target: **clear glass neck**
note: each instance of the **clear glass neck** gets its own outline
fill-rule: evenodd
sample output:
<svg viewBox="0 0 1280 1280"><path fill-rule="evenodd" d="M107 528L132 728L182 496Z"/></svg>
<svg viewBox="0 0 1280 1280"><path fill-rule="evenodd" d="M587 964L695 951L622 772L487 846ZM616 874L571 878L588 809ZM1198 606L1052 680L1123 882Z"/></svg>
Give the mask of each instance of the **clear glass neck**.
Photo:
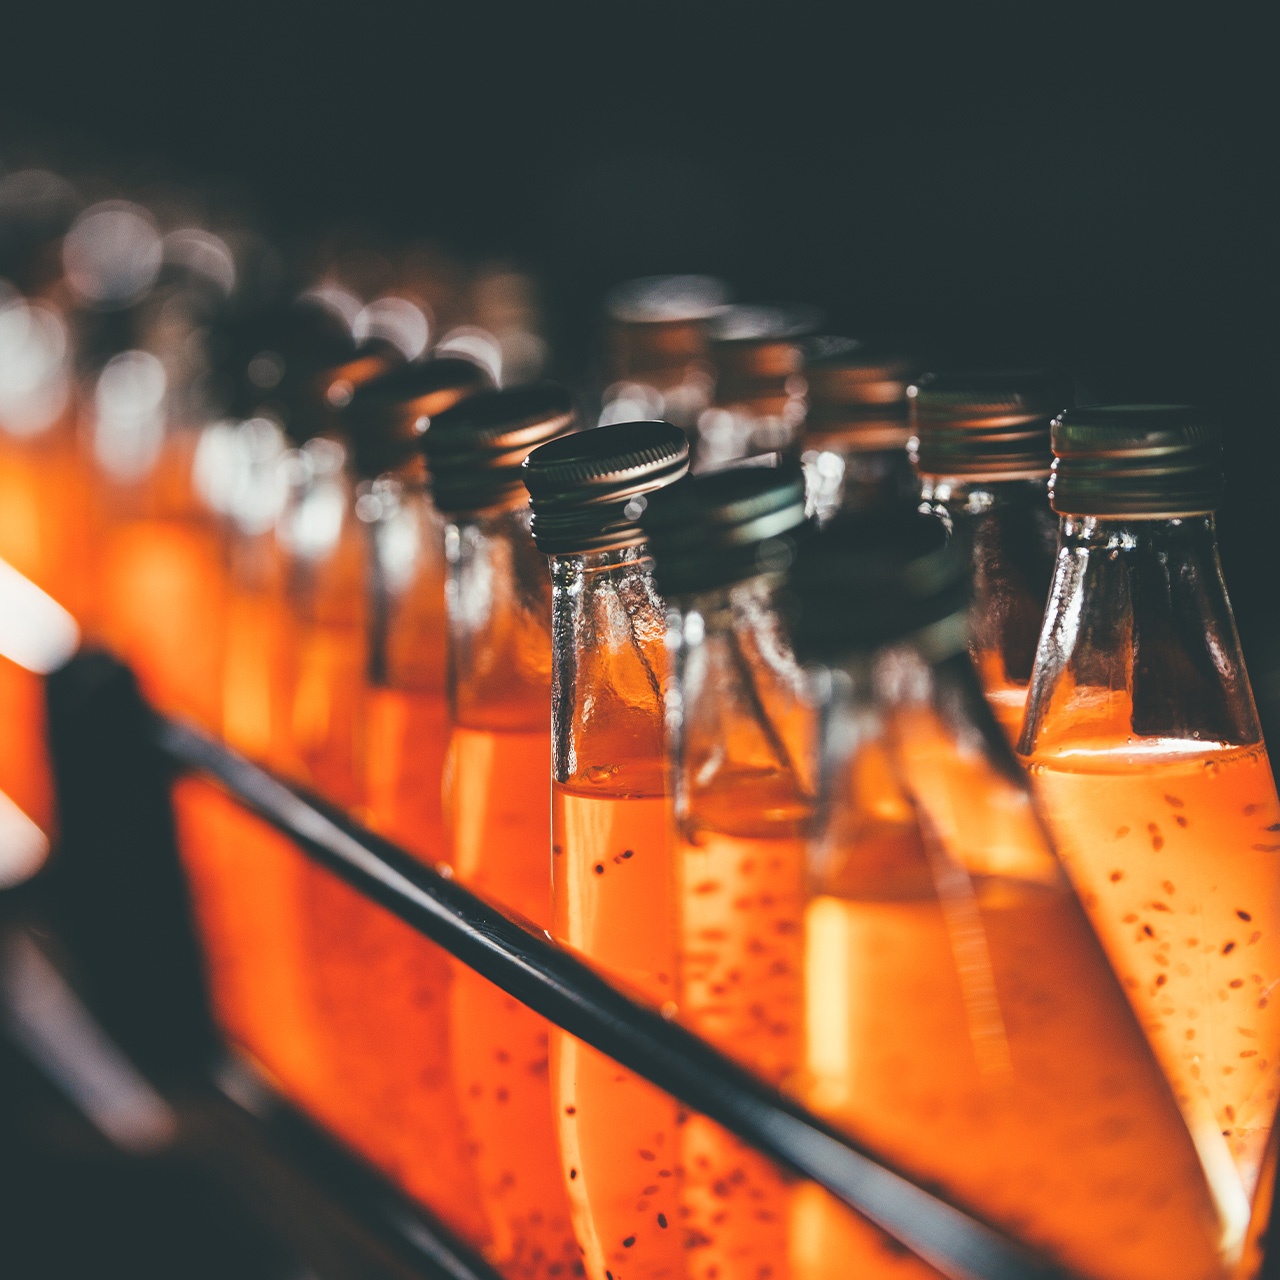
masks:
<svg viewBox="0 0 1280 1280"><path fill-rule="evenodd" d="M970 619L970 649L981 683L1011 742L1018 739L1040 631L1053 572L1058 522L1049 504L1045 480L976 481L962 478L922 477L921 508L940 517L971 555L973 603Z"/></svg>
<svg viewBox="0 0 1280 1280"><path fill-rule="evenodd" d="M816 788L813 715L803 672L796 662L774 601L776 583L762 576L727 589L690 598L668 611L667 648L673 675L666 699L668 752L677 819L686 835L696 842L701 831L758 837L800 834L812 809Z"/></svg>
<svg viewBox="0 0 1280 1280"><path fill-rule="evenodd" d="M1024 754L1071 751L1200 749L1209 744L1248 745L1261 741L1259 724L1220 565L1213 516L1168 520L1122 520L1069 516L1062 519L1060 546L1050 601L1038 649L1034 678L1020 748Z"/></svg>
<svg viewBox="0 0 1280 1280"><path fill-rule="evenodd" d="M623 550L551 557L552 603L552 700L553 772L557 782L612 796L659 796L665 793L663 727L665 609L653 582L652 561L643 545Z"/></svg>
<svg viewBox="0 0 1280 1280"><path fill-rule="evenodd" d="M806 486L807 511L823 524L837 514L871 510L908 501L918 493L919 485L906 450L899 448L870 451L853 447L838 436L816 441L806 447L802 455Z"/></svg>
<svg viewBox="0 0 1280 1280"><path fill-rule="evenodd" d="M545 730L551 679L551 592L546 557L533 546L528 505L455 520L446 526L444 545L448 569L445 596L447 617L449 694L455 723L468 729Z"/></svg>

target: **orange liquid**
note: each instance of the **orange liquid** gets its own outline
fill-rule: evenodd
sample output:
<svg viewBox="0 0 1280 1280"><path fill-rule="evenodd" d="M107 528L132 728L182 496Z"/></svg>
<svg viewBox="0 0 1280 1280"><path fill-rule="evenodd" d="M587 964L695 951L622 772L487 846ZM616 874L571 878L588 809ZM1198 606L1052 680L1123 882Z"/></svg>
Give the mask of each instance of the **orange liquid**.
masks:
<svg viewBox="0 0 1280 1280"><path fill-rule="evenodd" d="M673 1099L564 1032L553 1036L552 1087L576 1233L591 1280L654 1280L682 1273L680 1111ZM553 784L553 906L555 934L613 978L658 1006L672 1001L675 993L674 861L667 802L663 795L610 795L605 778L600 786Z"/></svg>
<svg viewBox="0 0 1280 1280"><path fill-rule="evenodd" d="M995 685L983 685L987 701L1007 739L1016 748L1020 739L1029 687L1010 684Z"/></svg>
<svg viewBox="0 0 1280 1280"><path fill-rule="evenodd" d="M775 1086L790 1081L804 1065L803 976L804 846L793 801L789 813L778 813L771 803L789 781L761 771L730 776L712 795L703 794L695 805L697 830L679 842L677 858L680 911L680 1013L692 1028ZM790 1183L773 1164L703 1116L693 1114L683 1127L684 1201L689 1275L707 1280L768 1269L779 1280L788 1273Z"/></svg>
<svg viewBox="0 0 1280 1280"><path fill-rule="evenodd" d="M1219 1251L1222 1231L1189 1135L1074 896L1056 872L1024 796L975 757L963 756L924 716L903 719L901 757L928 823L918 826L911 801L882 789L887 759L872 745L850 779L857 801L829 847L815 850L822 889L807 906L805 927L810 1104L920 1176L1080 1273L1101 1277L1207 1277L1225 1274Z"/></svg>
<svg viewBox="0 0 1280 1280"><path fill-rule="evenodd" d="M296 962L302 943L302 923L297 892L304 856L287 839L250 814L213 784L194 777L179 780L172 791L178 839L191 892L216 1019L227 1037L247 1052L278 1086L312 1112L322 1103L327 1083L321 1073L304 972Z"/></svg>
<svg viewBox="0 0 1280 1280"><path fill-rule="evenodd" d="M0 790L48 836L54 829L54 794L52 774L48 755L47 724L43 677L0 655L0 725L4 726L0 734Z"/></svg>
<svg viewBox="0 0 1280 1280"><path fill-rule="evenodd" d="M89 467L68 424L61 424L32 440L15 440L0 430L0 556L70 610L83 623L89 612L94 587L95 531Z"/></svg>
<svg viewBox="0 0 1280 1280"><path fill-rule="evenodd" d="M1189 754L1109 751L1104 743L1073 744L1070 752L1036 754L1030 767L1072 877L1119 976L1193 1126L1225 1138L1247 1194L1252 1194L1275 1115L1280 1079L1280 999L1273 991L1280 978L1280 809L1265 747L1197 750Z"/></svg>
<svg viewBox="0 0 1280 1280"><path fill-rule="evenodd" d="M99 625L101 639L134 668L144 695L161 711L191 719L214 732L221 730L222 650L226 586L221 538L213 524L194 519L156 517L122 521L109 529L101 548Z"/></svg>
<svg viewBox="0 0 1280 1280"><path fill-rule="evenodd" d="M482 1196L493 1232L492 1259L509 1278L570 1274L580 1255L572 1232L556 1140L549 1081L549 1023L473 972L458 964L454 974L451 1035L457 1080ZM550 920L550 880L546 848L550 821L550 730L490 730L459 727L453 729L445 771L445 792L455 872L469 887L545 928Z"/></svg>

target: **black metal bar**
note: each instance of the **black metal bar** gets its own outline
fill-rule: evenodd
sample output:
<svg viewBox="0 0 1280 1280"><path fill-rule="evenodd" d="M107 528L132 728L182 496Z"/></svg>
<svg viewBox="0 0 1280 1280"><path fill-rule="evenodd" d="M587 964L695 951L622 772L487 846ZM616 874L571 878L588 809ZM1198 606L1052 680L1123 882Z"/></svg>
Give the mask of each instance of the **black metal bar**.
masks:
<svg viewBox="0 0 1280 1280"><path fill-rule="evenodd" d="M252 811L294 840L304 852L533 1010L718 1123L781 1164L818 1183L937 1269L957 1280L1042 1280L1067 1274L978 1219L916 1185L885 1161L765 1084L691 1033L622 995L582 961L533 928L509 916L328 805L286 785L216 741L183 723L157 718L157 745L176 765L210 774Z"/></svg>

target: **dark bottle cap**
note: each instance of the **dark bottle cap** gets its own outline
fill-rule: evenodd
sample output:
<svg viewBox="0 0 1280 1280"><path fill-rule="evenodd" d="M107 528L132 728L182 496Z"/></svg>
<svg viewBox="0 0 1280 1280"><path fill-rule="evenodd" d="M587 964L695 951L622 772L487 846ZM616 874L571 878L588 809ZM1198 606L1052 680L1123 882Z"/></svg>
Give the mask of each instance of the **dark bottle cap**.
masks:
<svg viewBox="0 0 1280 1280"><path fill-rule="evenodd" d="M524 500L522 465L532 449L566 432L574 418L570 393L557 383L545 382L474 394L433 417L420 442L426 458L434 502L439 510L450 515L474 514Z"/></svg>
<svg viewBox="0 0 1280 1280"><path fill-rule="evenodd" d="M524 462L523 479L531 497L533 534L538 547L549 554L569 554L620 549L642 544L645 536L638 522L641 507L632 500L679 479L688 469L688 443L684 432L666 422L651 421L614 424L564 436L533 451Z"/></svg>
<svg viewBox="0 0 1280 1280"><path fill-rule="evenodd" d="M1050 488L1051 506L1060 514L1142 518L1175 518L1212 513L1221 503L1224 487L1219 429L1211 417L1195 407L1176 405L1114 405L1073 408L1061 414L1052 425L1052 446L1055 457Z"/></svg>
<svg viewBox="0 0 1280 1280"><path fill-rule="evenodd" d="M611 321L624 324L667 324L709 320L729 302L729 288L723 281L709 275L661 275L634 279L615 286L606 297L606 314Z"/></svg>
<svg viewBox="0 0 1280 1280"><path fill-rule="evenodd" d="M643 506L639 520L655 563L655 573L661 593L671 597L724 588L762 573L781 573L790 565L796 540L805 528L805 488L802 470L796 461L787 461L775 466L745 465L683 479L636 501Z"/></svg>
<svg viewBox="0 0 1280 1280"><path fill-rule="evenodd" d="M802 304L768 305L737 304L723 308L712 320L709 327L710 350L716 373L716 402L722 406L784 395L786 380L800 371L803 361L802 340L814 334L822 321L822 314L817 308Z"/></svg>
<svg viewBox="0 0 1280 1280"><path fill-rule="evenodd" d="M1050 422L1071 400L1065 380L1045 371L1016 370L951 374L927 374L907 391L911 407L912 459L919 474L993 481L1047 478L1052 462L1049 439Z"/></svg>
<svg viewBox="0 0 1280 1280"><path fill-rule="evenodd" d="M808 403L804 435L812 442L838 442L843 450L870 452L905 449L911 434L908 418L908 389L919 363L898 355L880 353L854 338L822 335L805 342L803 370L807 385Z"/></svg>
<svg viewBox="0 0 1280 1280"><path fill-rule="evenodd" d="M966 557L937 518L904 510L839 517L800 546L786 584L796 653L804 662L831 662L896 643L915 642L930 661L939 661L962 651L967 641L968 579Z"/></svg>
<svg viewBox="0 0 1280 1280"><path fill-rule="evenodd" d="M493 386L489 374L471 360L440 355L396 367L356 387L342 417L351 444L354 467L359 474L370 478L397 469L418 456L418 444L428 422L462 400Z"/></svg>
<svg viewBox="0 0 1280 1280"><path fill-rule="evenodd" d="M350 402L357 387L403 362L403 354L391 344L376 340L357 346L346 325L329 309L305 298L282 307L257 312L228 322L212 335L214 378L218 401L236 418L262 414L278 418L292 440L298 443L338 428L336 413Z"/></svg>

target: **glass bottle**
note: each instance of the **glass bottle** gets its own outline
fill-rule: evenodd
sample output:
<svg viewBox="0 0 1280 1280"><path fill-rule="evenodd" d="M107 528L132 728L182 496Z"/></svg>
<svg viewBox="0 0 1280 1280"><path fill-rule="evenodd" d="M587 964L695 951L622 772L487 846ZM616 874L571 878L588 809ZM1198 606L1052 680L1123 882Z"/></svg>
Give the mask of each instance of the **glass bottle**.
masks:
<svg viewBox="0 0 1280 1280"><path fill-rule="evenodd" d="M920 477L922 508L937 514L972 556L973 604L970 647L984 690L1011 743L1018 741L1038 636L1053 570L1057 529L1046 497L1050 465L1049 422L1070 399L1053 376L1040 372L1004 371L966 374L929 374L910 388L913 463Z"/></svg>
<svg viewBox="0 0 1280 1280"><path fill-rule="evenodd" d="M546 382L478 395L434 419L423 440L434 501L446 521L443 544L449 569L446 596L450 719L444 788L450 862L456 875L471 888L543 928L551 925L551 888L546 844L551 824L550 786L551 587L544 557L534 547L520 465L533 447L566 431L574 417L567 391ZM568 1276L578 1260L556 1142L548 1068L550 1027L543 1019L461 964L453 976L451 1040L453 1067L492 1238L490 1257L508 1277Z"/></svg>
<svg viewBox="0 0 1280 1280"><path fill-rule="evenodd" d="M599 425L645 417L662 418L692 433L700 415L710 404L712 384L707 335L708 323L729 301L729 291L724 282L706 275L670 275L641 278L614 287L606 298L608 384L604 393Z"/></svg>
<svg viewBox="0 0 1280 1280"><path fill-rule="evenodd" d="M802 340L814 334L822 320L820 311L805 305L734 305L721 308L709 325L710 350L715 379L713 404L698 417L692 469L699 471L711 470L739 459L792 448L804 415L804 390Z"/></svg>
<svg viewBox="0 0 1280 1280"><path fill-rule="evenodd" d="M1280 849L1280 808L1219 563L1213 513L1223 498L1217 429L1202 412L1186 407L1145 405L1074 408L1054 422L1053 506L1062 518L1060 552L1020 745L1081 898L1186 1112L1207 1167L1242 1198L1252 1194L1274 1119L1280 1078L1280 1014L1269 994L1280 978L1280 904L1277 900L1274 856Z"/></svg>
<svg viewBox="0 0 1280 1280"><path fill-rule="evenodd" d="M909 1172L1078 1273L1106 1280L1224 1275L1240 1240L1228 1206L1212 1195L1186 1125L1054 852L1028 786L983 695L966 648L967 587L963 552L935 519L908 515L845 518L800 548L791 575L796 653L813 665L821 723L820 802L809 845L809 882L804 924L807 1068L803 1087L810 1105Z"/></svg>
<svg viewBox="0 0 1280 1280"><path fill-rule="evenodd" d="M358 690L333 689L335 701L357 691L356 742L360 814L370 826L432 865L446 857L441 785L446 740L444 578L441 521L425 493L419 435L436 415L488 385L488 375L471 361L445 357L401 365L356 387L342 414L356 486L354 510L365 553L362 651L367 664ZM308 868L304 880L303 959L315 1012L315 1045L326 1079L322 1116L334 1131L464 1236L480 1244L487 1236L451 1066L449 1045L450 967L447 954L323 869Z"/></svg>
<svg viewBox="0 0 1280 1280"><path fill-rule="evenodd" d="M907 450L911 433L908 421L907 389L914 367L910 360L876 354L854 338L816 337L805 343L803 372L807 405L801 444L810 512L823 524L839 511L856 511L915 500L919 487Z"/></svg>
<svg viewBox="0 0 1280 1280"><path fill-rule="evenodd" d="M687 468L688 446L683 432L667 423L640 422L597 428L542 445L524 463L536 544L550 556L552 587L552 790L551 877L553 932L611 977L654 1005L674 1005L676 961L674 863L663 763L664 613L638 523L638 498L680 477ZM678 1110L672 1099L566 1033L552 1034L552 1093L575 1230L590 1280L621 1276L637 1280L678 1275L683 1264L680 1228Z"/></svg>
<svg viewBox="0 0 1280 1280"><path fill-rule="evenodd" d="M804 1067L803 979L804 833L816 790L810 719L801 676L773 597L805 524L805 484L795 461L776 467L736 467L678 482L649 496L641 521L667 605L667 644L672 676L666 699L668 756L675 824L678 964L677 1002L688 1026L776 1086L791 1084ZM782 1280L789 1274L791 1181L776 1166L703 1116L692 1113L681 1128L683 1225L689 1245L685 1272L698 1280L767 1274Z"/></svg>

